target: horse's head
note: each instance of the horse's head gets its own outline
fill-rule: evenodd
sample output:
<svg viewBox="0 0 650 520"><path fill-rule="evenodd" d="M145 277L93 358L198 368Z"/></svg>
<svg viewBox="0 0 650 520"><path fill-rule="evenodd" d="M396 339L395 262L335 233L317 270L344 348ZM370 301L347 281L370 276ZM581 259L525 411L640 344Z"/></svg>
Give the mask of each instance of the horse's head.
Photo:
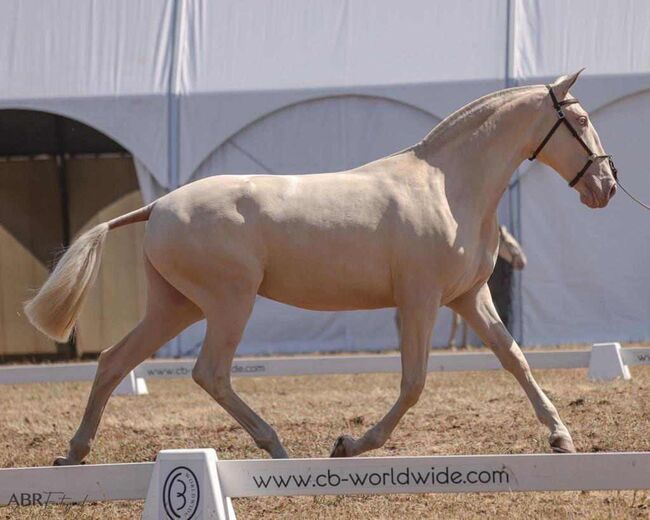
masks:
<svg viewBox="0 0 650 520"><path fill-rule="evenodd" d="M616 170L610 156L604 152L600 139L587 113L575 98L569 95L569 90L582 71L561 77L548 86L541 100L542 115L536 141L531 145L535 147L530 160L537 158L555 170L575 189L579 192L581 202L591 208L604 208L616 191Z"/></svg>

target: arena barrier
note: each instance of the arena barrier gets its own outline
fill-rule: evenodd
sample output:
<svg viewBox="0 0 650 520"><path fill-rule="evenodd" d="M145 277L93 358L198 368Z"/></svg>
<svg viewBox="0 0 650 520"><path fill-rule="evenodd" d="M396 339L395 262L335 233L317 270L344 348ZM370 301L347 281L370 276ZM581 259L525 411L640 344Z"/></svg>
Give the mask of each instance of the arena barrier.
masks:
<svg viewBox="0 0 650 520"><path fill-rule="evenodd" d="M277 357L235 358L231 373L237 377L287 376L338 374L385 373L399 372L401 368L400 356L396 354L372 355L333 355ZM588 377L593 380L630 379L629 365L650 365L650 348L621 348L620 343L602 343L593 345L591 349L523 352L532 369L552 369L589 368ZM0 384L32 383L66 381L86 381L94 379L97 363L63 363L61 364L21 365L0 367ZM195 359L171 359L167 360L147 360L129 373L114 393L120 395L139 395L147 393L146 379L190 378ZM432 353L429 357L428 372L497 370L502 367L492 352L475 353Z"/></svg>
<svg viewBox="0 0 650 520"><path fill-rule="evenodd" d="M650 490L650 452L576 454L492 455L437 456L429 457L368 457L348 459L218 460L214 449L191 450L165 450L160 452L155 463L114 464L0 469L0 506L21 507L83 504L101 501L146 499L142 516L146 520L176 519L201 519L235 520L235 513L231 499L236 497L421 493L526 492L538 491Z"/></svg>

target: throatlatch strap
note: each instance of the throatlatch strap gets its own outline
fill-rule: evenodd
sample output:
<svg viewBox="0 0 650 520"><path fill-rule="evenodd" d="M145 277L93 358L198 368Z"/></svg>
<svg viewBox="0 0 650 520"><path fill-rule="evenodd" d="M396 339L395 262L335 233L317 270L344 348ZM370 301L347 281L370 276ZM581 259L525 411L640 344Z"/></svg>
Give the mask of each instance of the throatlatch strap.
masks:
<svg viewBox="0 0 650 520"><path fill-rule="evenodd" d="M534 152L528 159L530 161L534 161L538 155L551 138L559 126L562 124L563 118L562 119L558 119L552 128Z"/></svg>

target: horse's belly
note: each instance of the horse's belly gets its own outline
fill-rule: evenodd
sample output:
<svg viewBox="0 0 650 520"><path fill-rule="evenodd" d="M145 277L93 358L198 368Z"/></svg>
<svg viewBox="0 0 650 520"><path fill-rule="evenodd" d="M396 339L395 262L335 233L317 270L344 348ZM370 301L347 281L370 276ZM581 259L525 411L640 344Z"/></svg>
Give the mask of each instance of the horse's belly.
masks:
<svg viewBox="0 0 650 520"><path fill-rule="evenodd" d="M366 256L359 251L320 253L321 249L313 247L269 259L266 266L263 280L258 292L261 295L277 301L303 308L315 310L343 310L380 308L394 306L389 265L387 259L370 254Z"/></svg>
<svg viewBox="0 0 650 520"><path fill-rule="evenodd" d="M326 286L307 283L296 285L290 280L272 278L265 281L259 289L259 294L273 300L290 305L310 310L333 311L373 309L395 306L392 296L389 291L379 291L375 288L363 288L342 284L340 280Z"/></svg>

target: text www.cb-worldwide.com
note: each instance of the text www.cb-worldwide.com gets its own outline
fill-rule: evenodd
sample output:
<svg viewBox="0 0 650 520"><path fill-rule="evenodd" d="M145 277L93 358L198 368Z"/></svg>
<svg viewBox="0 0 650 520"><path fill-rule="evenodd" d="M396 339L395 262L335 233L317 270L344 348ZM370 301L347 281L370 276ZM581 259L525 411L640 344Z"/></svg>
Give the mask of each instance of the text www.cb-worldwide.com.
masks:
<svg viewBox="0 0 650 520"><path fill-rule="evenodd" d="M399 470L392 468L388 471L380 472L355 472L341 473L329 471L317 474L299 474L256 476L251 476L255 486L259 489L316 488L334 488L340 486L365 487L396 486L421 487L425 489L433 488L438 485L491 484L509 484L510 476L506 469L492 470L470 470L462 471L450 469L449 467L437 468L432 467L427 471L412 470L407 467Z"/></svg>

